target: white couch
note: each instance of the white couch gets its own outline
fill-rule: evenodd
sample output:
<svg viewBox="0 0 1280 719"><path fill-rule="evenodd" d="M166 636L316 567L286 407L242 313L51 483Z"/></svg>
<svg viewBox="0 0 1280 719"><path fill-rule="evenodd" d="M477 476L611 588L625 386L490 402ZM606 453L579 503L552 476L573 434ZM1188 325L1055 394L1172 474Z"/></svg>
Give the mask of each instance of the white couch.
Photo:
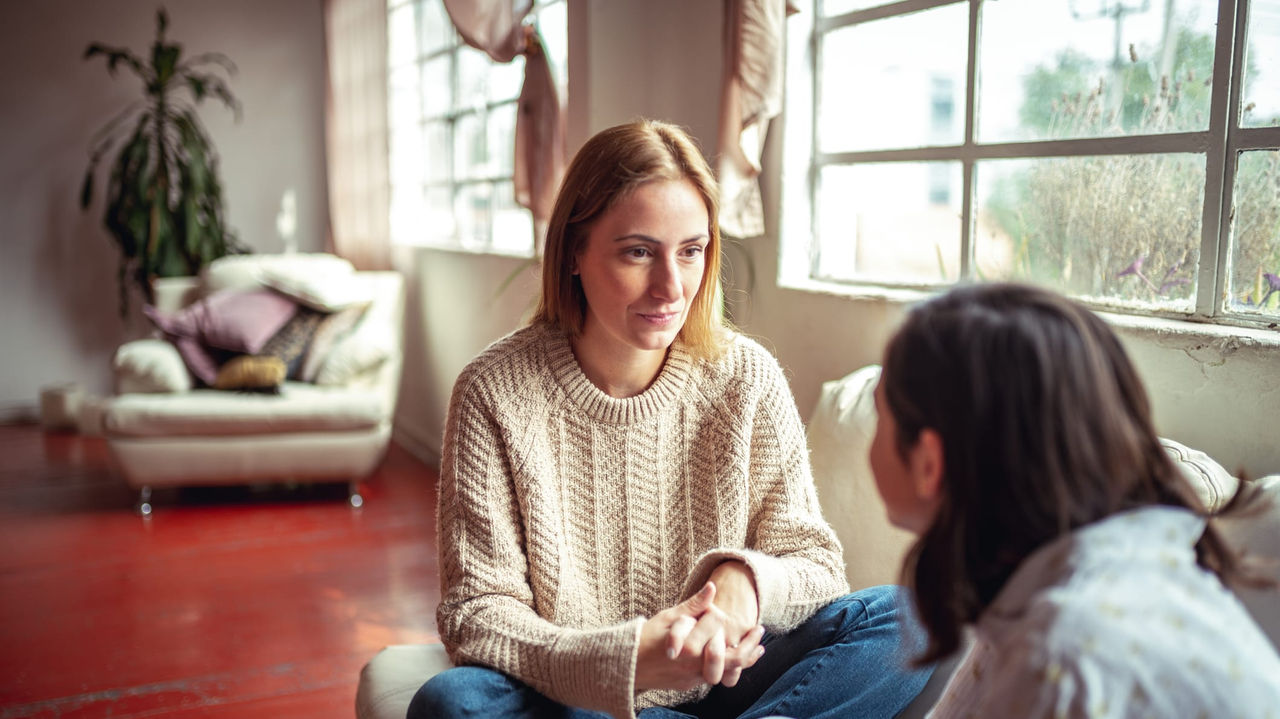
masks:
<svg viewBox="0 0 1280 719"><path fill-rule="evenodd" d="M888 524L866 455L875 430L876 415L872 395L881 368L873 365L826 383L807 427L814 476L824 513L843 543L847 577L853 589L898 582L902 560L913 536ZM426 679L450 665L441 644L389 646L377 655L362 670L356 701L358 719L402 719L413 694ZM1225 525L1229 540L1263 556L1280 557L1280 474L1257 480L1274 502L1265 513ZM1166 439L1166 447L1211 509L1218 507L1234 493L1238 481L1205 454ZM1273 642L1280 648L1280 592L1245 591L1241 597ZM922 718L937 699L960 657L955 657L941 664L920 696L899 715L899 719ZM1272 570L1280 580L1280 567Z"/></svg>
<svg viewBox="0 0 1280 719"><path fill-rule="evenodd" d="M349 263L331 255L238 255L213 262L199 278L172 278L157 283L157 309L171 312L221 290L248 290L292 279L291 290L297 296L323 294L326 303L345 296L367 308L324 357L314 382L285 381L276 395L196 388L178 350L163 338L138 340L122 346L115 355L117 393L104 407L103 432L126 482L140 492L138 511L149 515L151 488L273 482L350 482L350 503L360 506L359 483L375 469L388 447L401 374L403 305L403 278L395 272L355 272Z"/></svg>

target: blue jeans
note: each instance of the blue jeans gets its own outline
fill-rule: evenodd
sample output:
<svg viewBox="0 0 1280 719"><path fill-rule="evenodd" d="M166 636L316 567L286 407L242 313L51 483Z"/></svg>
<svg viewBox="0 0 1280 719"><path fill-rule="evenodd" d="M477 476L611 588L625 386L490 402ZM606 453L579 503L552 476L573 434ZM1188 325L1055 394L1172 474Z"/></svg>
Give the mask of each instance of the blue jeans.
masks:
<svg viewBox="0 0 1280 719"><path fill-rule="evenodd" d="M908 661L923 648L923 632L911 617L907 596L898 587L882 586L862 590L836 600L817 611L809 620L787 634L766 633L762 641L768 650L733 688L716 685L704 699L676 707L649 707L638 712L639 719L755 719L776 715L805 719L828 719L851 717L892 719L919 694L932 672L932 668L908 669ZM464 717L489 717L505 719L610 719L604 713L562 706L513 678L483 667L462 667L445 670L428 681L412 699L407 719L460 719Z"/></svg>

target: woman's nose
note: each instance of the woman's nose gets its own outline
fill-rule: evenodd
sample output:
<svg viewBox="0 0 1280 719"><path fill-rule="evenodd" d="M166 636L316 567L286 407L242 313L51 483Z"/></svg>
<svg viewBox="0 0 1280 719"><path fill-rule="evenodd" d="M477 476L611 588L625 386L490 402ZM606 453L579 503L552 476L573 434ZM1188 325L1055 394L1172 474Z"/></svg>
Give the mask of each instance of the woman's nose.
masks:
<svg viewBox="0 0 1280 719"><path fill-rule="evenodd" d="M674 257L663 259L655 265L650 278L650 294L656 298L664 300L672 300L679 299L682 289L678 260Z"/></svg>

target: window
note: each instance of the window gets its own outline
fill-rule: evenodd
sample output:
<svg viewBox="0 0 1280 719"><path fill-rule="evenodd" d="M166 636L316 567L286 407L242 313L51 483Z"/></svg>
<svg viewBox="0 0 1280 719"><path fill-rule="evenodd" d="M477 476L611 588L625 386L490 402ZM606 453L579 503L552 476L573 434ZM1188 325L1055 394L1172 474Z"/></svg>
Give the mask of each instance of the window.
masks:
<svg viewBox="0 0 1280 719"><path fill-rule="evenodd" d="M464 44L454 29L441 0L388 0L388 78L389 168L391 187L390 233L393 243L445 247L531 257L535 245L532 215L515 202L513 184L514 139L518 98L522 84L525 58L519 57L507 64L495 63L482 52ZM538 0L526 21L537 24L563 99L566 87L567 25L566 0Z"/></svg>
<svg viewBox="0 0 1280 719"><path fill-rule="evenodd" d="M964 280L1019 280L1049 286L1111 311L1274 325L1280 314L1280 41L1280 0L902 0L818 0L789 21L787 135L784 153L782 278L792 282L931 289Z"/></svg>

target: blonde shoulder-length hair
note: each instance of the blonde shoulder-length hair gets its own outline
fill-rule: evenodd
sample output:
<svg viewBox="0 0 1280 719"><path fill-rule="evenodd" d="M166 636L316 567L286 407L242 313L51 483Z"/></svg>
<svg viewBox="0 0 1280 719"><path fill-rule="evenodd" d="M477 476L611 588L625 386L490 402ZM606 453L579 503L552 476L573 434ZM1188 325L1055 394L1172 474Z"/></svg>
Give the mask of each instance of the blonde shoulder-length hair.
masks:
<svg viewBox="0 0 1280 719"><path fill-rule="evenodd" d="M584 248L592 225L623 197L645 183L667 180L687 180L694 186L706 205L709 223L702 281L678 338L693 356L708 359L719 356L731 336L722 311L720 278L721 240L718 222L719 190L708 164L692 139L680 127L654 120L640 120L603 130L587 141L571 161L559 191L547 229L543 261L541 299L530 322L551 324L576 337L583 329L587 301L579 278L573 271L576 257Z"/></svg>

